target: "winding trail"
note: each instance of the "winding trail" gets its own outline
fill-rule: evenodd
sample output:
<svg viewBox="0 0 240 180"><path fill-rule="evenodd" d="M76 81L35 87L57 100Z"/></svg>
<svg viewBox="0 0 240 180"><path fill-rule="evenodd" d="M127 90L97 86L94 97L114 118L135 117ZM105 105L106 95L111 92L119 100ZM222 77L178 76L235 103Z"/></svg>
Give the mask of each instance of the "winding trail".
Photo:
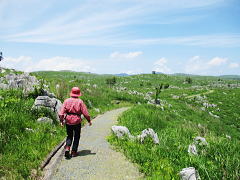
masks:
<svg viewBox="0 0 240 180"><path fill-rule="evenodd" d="M209 91L202 93L197 94L188 96L185 98L192 98L197 96L202 95L210 94L214 92L214 90L209 90Z"/></svg>
<svg viewBox="0 0 240 180"><path fill-rule="evenodd" d="M111 131L111 126L115 124L117 120L117 116L129 108L122 108L110 111L94 119L92 126L86 126L82 128L80 143L79 148L79 156L71 158L69 161L64 158L59 162L55 169L51 178L53 180L96 180L94 179L103 180L128 180L141 179L143 176L133 164L128 161L122 153L114 151L106 140L106 136L108 136Z"/></svg>

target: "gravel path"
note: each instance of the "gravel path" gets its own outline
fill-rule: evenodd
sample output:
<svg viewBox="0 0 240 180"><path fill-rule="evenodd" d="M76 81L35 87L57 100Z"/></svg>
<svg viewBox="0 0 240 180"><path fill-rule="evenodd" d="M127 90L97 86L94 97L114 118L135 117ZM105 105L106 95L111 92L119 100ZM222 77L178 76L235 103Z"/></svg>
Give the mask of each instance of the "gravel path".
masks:
<svg viewBox="0 0 240 180"><path fill-rule="evenodd" d="M111 131L111 126L115 124L117 120L117 116L128 108L121 108L119 109L110 111L100 116L93 120L93 124L91 127L87 125L82 130L79 148L79 156L68 160L64 158L60 161L55 170L51 179L56 180L92 180L96 179L101 180L129 180L140 179L144 176L139 173L138 169L131 163L119 152L115 152L111 147L107 141L105 136L108 136Z"/></svg>

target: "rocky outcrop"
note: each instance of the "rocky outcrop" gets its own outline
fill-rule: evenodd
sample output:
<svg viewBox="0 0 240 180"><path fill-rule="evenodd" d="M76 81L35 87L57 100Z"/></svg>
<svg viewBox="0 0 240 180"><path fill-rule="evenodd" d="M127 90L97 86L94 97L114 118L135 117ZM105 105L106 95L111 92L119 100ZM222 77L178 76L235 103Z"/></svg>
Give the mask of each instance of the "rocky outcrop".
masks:
<svg viewBox="0 0 240 180"><path fill-rule="evenodd" d="M35 100L34 104L32 108L33 109L37 109L46 108L52 111L57 114L56 115L57 119L59 119L58 116L58 112L59 114L62 105L61 101L55 98L51 98L48 96L38 96Z"/></svg>
<svg viewBox="0 0 240 180"><path fill-rule="evenodd" d="M32 76L27 73L17 74L11 73L6 75L0 79L0 88L3 89L24 89L22 90L26 93L33 91L34 91L34 88L39 85L39 82L35 76Z"/></svg>

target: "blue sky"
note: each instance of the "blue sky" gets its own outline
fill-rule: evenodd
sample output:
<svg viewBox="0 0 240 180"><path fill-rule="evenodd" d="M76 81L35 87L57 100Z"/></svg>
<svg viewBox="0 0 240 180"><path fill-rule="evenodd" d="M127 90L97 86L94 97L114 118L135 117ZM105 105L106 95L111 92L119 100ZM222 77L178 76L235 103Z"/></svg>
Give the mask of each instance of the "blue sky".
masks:
<svg viewBox="0 0 240 180"><path fill-rule="evenodd" d="M131 74L142 73L149 73L153 70L165 73L187 73L205 75L240 74L240 0L234 0L111 0L50 0L46 1L36 0L0 0L0 49L3 53L5 58L0 65L6 67L27 71L48 70L69 70L98 73L127 73Z"/></svg>

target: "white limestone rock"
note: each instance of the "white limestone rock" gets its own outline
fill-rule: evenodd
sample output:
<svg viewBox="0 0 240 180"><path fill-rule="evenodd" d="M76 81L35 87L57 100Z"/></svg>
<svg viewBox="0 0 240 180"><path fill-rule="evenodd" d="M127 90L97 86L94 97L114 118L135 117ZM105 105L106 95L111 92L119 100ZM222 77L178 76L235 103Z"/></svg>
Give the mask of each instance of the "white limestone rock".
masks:
<svg viewBox="0 0 240 180"><path fill-rule="evenodd" d="M138 135L137 138L138 140L139 138L141 142L144 142L145 138L149 136L151 137L154 143L155 144L159 144L159 139L157 133L155 133L153 129L149 128L147 129L146 129L142 131L141 135Z"/></svg>
<svg viewBox="0 0 240 180"><path fill-rule="evenodd" d="M98 108L94 108L95 111L99 113L100 113L100 109Z"/></svg>
<svg viewBox="0 0 240 180"><path fill-rule="evenodd" d="M181 180L200 180L200 177L198 173L195 169L194 167L187 167L189 168L185 168L180 171L179 175L181 176Z"/></svg>
<svg viewBox="0 0 240 180"><path fill-rule="evenodd" d="M132 136L127 127L123 126L112 126L112 130L115 135L119 138L124 138L122 137L127 136L131 139L134 139L134 136Z"/></svg>
<svg viewBox="0 0 240 180"><path fill-rule="evenodd" d="M188 148L188 153L191 155L198 155L197 148L195 144L190 144Z"/></svg>
<svg viewBox="0 0 240 180"><path fill-rule="evenodd" d="M213 117L217 118L221 118L219 116L215 115L211 112L208 113Z"/></svg>
<svg viewBox="0 0 240 180"><path fill-rule="evenodd" d="M198 136L196 138L195 136L194 143L201 146L208 145L208 144L205 138Z"/></svg>
<svg viewBox="0 0 240 180"><path fill-rule="evenodd" d="M53 120L47 117L40 117L42 118L38 118L37 121L37 122L42 123L48 123L52 124L53 122Z"/></svg>
<svg viewBox="0 0 240 180"><path fill-rule="evenodd" d="M34 105L33 103L32 109L46 108L56 113L56 117L58 121L59 120L58 113L60 112L62 105L61 101L55 98L51 98L48 96L38 96L35 100Z"/></svg>

